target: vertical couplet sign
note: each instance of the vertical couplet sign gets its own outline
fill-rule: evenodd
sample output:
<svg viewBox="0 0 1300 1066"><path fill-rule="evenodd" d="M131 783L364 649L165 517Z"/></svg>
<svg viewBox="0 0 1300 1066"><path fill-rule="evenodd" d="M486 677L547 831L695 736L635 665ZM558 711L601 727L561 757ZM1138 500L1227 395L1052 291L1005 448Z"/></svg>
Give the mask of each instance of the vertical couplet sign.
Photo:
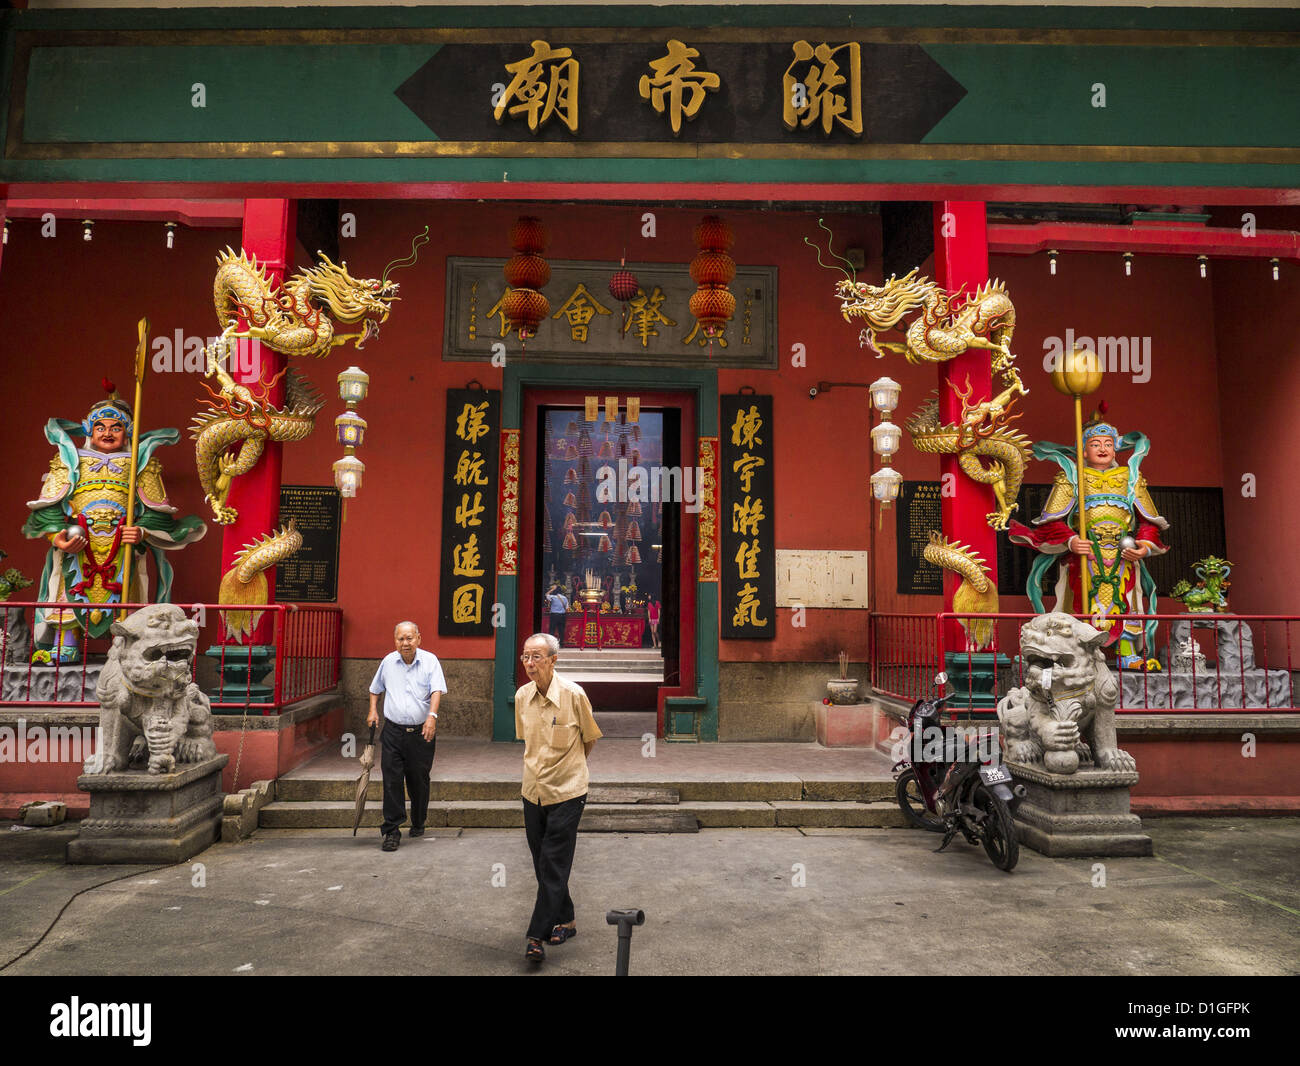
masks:
<svg viewBox="0 0 1300 1066"><path fill-rule="evenodd" d="M497 515L500 406L500 392L480 389L448 390L446 424L438 632L445 636L479 636L492 634L492 606L495 600L495 562L497 558Z"/></svg>
<svg viewBox="0 0 1300 1066"><path fill-rule="evenodd" d="M721 576L720 601L722 637L729 639L775 639L775 573L774 542L772 396L742 395L720 396Z"/></svg>

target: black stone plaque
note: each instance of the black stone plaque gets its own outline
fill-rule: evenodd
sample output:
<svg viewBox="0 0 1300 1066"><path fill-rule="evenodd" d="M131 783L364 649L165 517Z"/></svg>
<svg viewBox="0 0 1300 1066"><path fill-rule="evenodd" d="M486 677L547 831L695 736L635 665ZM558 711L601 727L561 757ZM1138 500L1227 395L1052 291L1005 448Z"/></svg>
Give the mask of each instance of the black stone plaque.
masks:
<svg viewBox="0 0 1300 1066"><path fill-rule="evenodd" d="M478 389L448 389L444 464L441 568L439 596L439 635L480 636L493 634L492 615L495 598L500 434L500 391Z"/></svg>
<svg viewBox="0 0 1300 1066"><path fill-rule="evenodd" d="M922 553L928 542L930 531L942 530L940 483L936 481L904 481L896 502L897 590L900 595L941 595L943 591L943 569L923 559Z"/></svg>
<svg viewBox="0 0 1300 1066"><path fill-rule="evenodd" d="M720 487L720 604L722 637L729 639L775 639L775 601L773 433L772 396L724 395L720 397L719 483Z"/></svg>
<svg viewBox="0 0 1300 1066"><path fill-rule="evenodd" d="M276 566L276 597L279 602L324 603L337 601L340 529L340 495L336 487L297 485L282 485L280 492L280 521L285 525L292 518L303 538L303 545L294 555Z"/></svg>

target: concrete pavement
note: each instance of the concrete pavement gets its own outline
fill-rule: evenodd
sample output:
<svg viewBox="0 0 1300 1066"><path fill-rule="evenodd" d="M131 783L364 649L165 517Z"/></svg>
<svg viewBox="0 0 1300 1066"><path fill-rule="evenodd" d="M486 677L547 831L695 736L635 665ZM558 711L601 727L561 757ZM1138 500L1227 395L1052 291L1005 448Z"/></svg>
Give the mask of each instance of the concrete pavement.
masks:
<svg viewBox="0 0 1300 1066"><path fill-rule="evenodd" d="M1158 858L1105 860L1049 859L1027 850L1011 876L995 870L981 851L956 840L943 855L932 852L939 838L914 830L728 829L687 836L586 834L579 838L573 886L580 937L549 952L541 974L612 974L617 934L603 921L606 908L637 905L648 915L632 942L632 974L943 974L969 966L1000 974L1293 974L1300 971L1300 891L1295 876L1300 819L1147 819ZM523 833L515 830L439 830L385 855L374 831L356 837L340 830L261 830L248 842L215 846L189 863L162 869L64 866L61 852L76 828L16 830L0 822L0 975L228 974L514 974L534 972L522 961L523 935L535 888Z"/></svg>

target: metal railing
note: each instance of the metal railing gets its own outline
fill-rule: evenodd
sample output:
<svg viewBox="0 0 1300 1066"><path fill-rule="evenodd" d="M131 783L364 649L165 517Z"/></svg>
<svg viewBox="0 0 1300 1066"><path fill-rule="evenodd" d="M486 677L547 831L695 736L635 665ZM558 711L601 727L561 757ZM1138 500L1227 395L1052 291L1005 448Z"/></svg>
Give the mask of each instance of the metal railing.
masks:
<svg viewBox="0 0 1300 1066"><path fill-rule="evenodd" d="M1154 646L1147 652L1163 666L1160 671L1121 670L1119 712L1244 713L1300 711L1300 616L1217 614L1124 615L1129 622L1156 623ZM871 683L877 693L909 701L930 693L934 675L941 669L948 671L955 703L987 706L1024 682L1024 667L1019 654L1020 626L1037 616L1031 613L962 614L938 613L872 613L870 621ZM980 652L967 650L961 623L992 623L989 645ZM1114 650L1106 655L1112 670L1116 668Z"/></svg>
<svg viewBox="0 0 1300 1066"><path fill-rule="evenodd" d="M200 626L196 659L192 666L196 680L210 696L214 713L254 711L271 714L288 704L331 690L339 683L341 659L342 609L336 606L283 604L238 606L204 603L176 604ZM31 663L35 610L65 610L78 604L9 601L0 604L0 658L3 662L3 684L0 688L0 706L58 705L64 707L98 707L94 686L112 641L111 635L92 639L85 630L76 628L78 661L69 663L52 654L50 664ZM270 634L269 644L242 644L228 636L223 618L228 612L250 610L261 614L260 632ZM143 605L113 605L113 609L129 611Z"/></svg>

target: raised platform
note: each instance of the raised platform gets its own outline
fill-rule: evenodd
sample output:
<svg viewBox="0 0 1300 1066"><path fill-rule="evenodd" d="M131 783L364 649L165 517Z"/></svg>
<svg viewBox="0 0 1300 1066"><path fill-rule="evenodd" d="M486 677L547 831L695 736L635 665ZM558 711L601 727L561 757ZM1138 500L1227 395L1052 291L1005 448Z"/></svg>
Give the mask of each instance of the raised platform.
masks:
<svg viewBox="0 0 1300 1066"><path fill-rule="evenodd" d="M141 771L81 775L77 785L90 794L90 815L81 822L79 835L67 845L67 862L74 864L180 863L201 852L220 837L222 812L221 771L227 756L218 755L193 764L183 764L172 773L152 774Z"/></svg>
<svg viewBox="0 0 1300 1066"><path fill-rule="evenodd" d="M672 745L657 741L651 758L639 738L600 740L591 760L592 793L582 828L586 831L667 831L652 826L667 816L694 820L701 827L892 827L906 824L893 799L893 780L888 760L869 750L830 750L815 744L756 743ZM431 826L522 827L520 792L523 745L454 738L440 740L432 774ZM352 825L354 787L360 771L357 761L330 753L285 775L276 784L276 800L261 810L261 827L340 827ZM380 768L376 766L369 787L362 825L379 826L382 789ZM629 790L637 794L638 802L629 802Z"/></svg>
<svg viewBox="0 0 1300 1066"><path fill-rule="evenodd" d="M89 796L76 785L85 761L97 749L98 708L66 708L56 704L0 706L0 730L13 732L15 752L0 765L0 817L13 818L24 802L53 800L66 803L69 819L85 818L90 808ZM222 773L222 791L232 793L247 788L257 781L273 780L327 749L338 750L342 730L343 700L335 691L286 706L280 714L213 715L213 739L218 752L229 757Z"/></svg>

